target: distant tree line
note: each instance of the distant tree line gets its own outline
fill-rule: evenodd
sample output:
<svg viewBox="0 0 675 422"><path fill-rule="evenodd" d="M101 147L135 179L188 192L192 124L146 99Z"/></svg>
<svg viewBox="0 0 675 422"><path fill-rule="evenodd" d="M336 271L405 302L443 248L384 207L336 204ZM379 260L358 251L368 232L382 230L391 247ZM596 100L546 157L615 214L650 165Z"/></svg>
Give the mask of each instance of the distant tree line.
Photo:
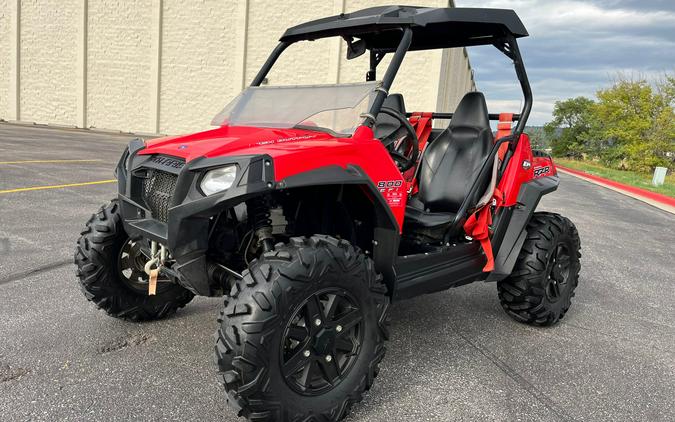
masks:
<svg viewBox="0 0 675 422"><path fill-rule="evenodd" d="M584 97L578 97L556 102L553 113L553 120L544 126L543 133L537 137L549 143L554 156L600 161L607 166L621 169L647 172L660 165L675 170L675 77L666 74L662 82L651 84L646 80L635 80L619 77L610 88L600 90L596 93L597 101Z"/></svg>

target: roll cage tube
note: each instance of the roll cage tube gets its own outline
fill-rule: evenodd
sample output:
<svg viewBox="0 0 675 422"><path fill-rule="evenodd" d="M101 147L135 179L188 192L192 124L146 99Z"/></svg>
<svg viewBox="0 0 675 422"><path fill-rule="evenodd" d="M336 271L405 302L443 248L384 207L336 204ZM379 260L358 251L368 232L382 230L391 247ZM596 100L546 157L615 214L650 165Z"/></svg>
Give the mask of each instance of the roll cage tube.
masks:
<svg viewBox="0 0 675 422"><path fill-rule="evenodd" d="M363 124L371 128L375 125L376 118L388 94L394 79L411 44L412 40L412 31L408 26L403 30L403 34L399 44L386 71L382 81L382 86L377 89L377 93L369 111L366 115L360 116L365 118L364 123Z"/></svg>
<svg viewBox="0 0 675 422"><path fill-rule="evenodd" d="M494 46L504 53L508 57L513 61L514 67L524 95L524 105L519 117L518 122L509 140L509 147L498 174L500 179L507 166L519 141L528 119L533 103L533 98L531 89L521 54L515 37L511 35L506 37L502 43L495 43Z"/></svg>
<svg viewBox="0 0 675 422"><path fill-rule="evenodd" d="M252 82L250 86L260 86L267 75L279 57L287 47L291 45L291 43L282 41L277 45L261 68Z"/></svg>
<svg viewBox="0 0 675 422"><path fill-rule="evenodd" d="M513 61L514 67L524 95L524 103L523 108L519 116L518 123L513 133L516 137L516 141L512 148L514 149L526 125L533 103L533 98L531 89L525 68L516 38L512 36L507 36L502 44L493 44L508 57Z"/></svg>

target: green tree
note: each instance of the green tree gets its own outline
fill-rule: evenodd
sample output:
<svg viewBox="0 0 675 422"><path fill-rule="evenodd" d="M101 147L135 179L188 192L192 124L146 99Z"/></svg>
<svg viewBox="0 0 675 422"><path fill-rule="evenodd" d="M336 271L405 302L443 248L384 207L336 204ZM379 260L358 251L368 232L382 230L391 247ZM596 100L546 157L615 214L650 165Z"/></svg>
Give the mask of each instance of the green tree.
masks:
<svg viewBox="0 0 675 422"><path fill-rule="evenodd" d="M597 159L612 167L648 172L658 165L675 169L675 77L667 74L662 81L653 85L644 80L631 80L619 77L612 86L597 92L597 102L581 96L556 103L553 113L554 120L545 125L545 131L552 139L551 145L554 155L581 158Z"/></svg>
<svg viewBox="0 0 675 422"><path fill-rule="evenodd" d="M598 156L607 164L616 167L640 171L650 171L656 166L673 166L667 155L674 152L673 145L675 138L675 115L673 109L673 77L655 89L645 80L635 81L620 79L610 88L598 91L598 102L593 108L593 114L599 124L592 132L593 136L609 142L608 147L600 150Z"/></svg>
<svg viewBox="0 0 675 422"><path fill-rule="evenodd" d="M553 120L544 126L544 131L547 136L552 139L551 146L553 154L559 156L566 156L578 158L582 158L586 151L587 147L587 135L593 124L593 115L592 110L595 105L594 101L585 97L577 97L554 103Z"/></svg>

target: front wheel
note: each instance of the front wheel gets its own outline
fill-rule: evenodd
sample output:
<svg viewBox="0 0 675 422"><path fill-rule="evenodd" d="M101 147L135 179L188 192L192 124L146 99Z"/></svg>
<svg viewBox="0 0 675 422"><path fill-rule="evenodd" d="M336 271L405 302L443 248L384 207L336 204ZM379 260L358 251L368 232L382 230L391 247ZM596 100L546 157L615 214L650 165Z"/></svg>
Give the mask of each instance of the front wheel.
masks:
<svg viewBox="0 0 675 422"><path fill-rule="evenodd" d="M387 337L385 325L389 300L380 276L375 272L372 261L348 242L325 236L294 238L286 245L279 244L273 252L266 253L245 271L243 279L235 283L219 319L220 327L216 334L216 361L230 404L243 416L256 421L338 421L346 415L353 404L361 400L363 392L371 387L385 352L384 342Z"/></svg>
<svg viewBox="0 0 675 422"><path fill-rule="evenodd" d="M569 219L553 213L540 212L534 214L527 228L527 237L511 275L497 285L500 302L507 313L517 321L534 325L547 326L557 323L569 309L577 285L580 268L580 240L576 227Z"/></svg>
<svg viewBox="0 0 675 422"><path fill-rule="evenodd" d="M81 288L87 299L95 303L97 307L104 310L111 316L135 321L160 319L169 316L192 300L194 296L191 292L180 286L160 280L157 289L157 295L148 296L148 277L142 269L148 259L143 253L139 242L129 238L124 229L117 200L113 200L110 204L101 208L98 213L92 215L78 240L74 259Z"/></svg>

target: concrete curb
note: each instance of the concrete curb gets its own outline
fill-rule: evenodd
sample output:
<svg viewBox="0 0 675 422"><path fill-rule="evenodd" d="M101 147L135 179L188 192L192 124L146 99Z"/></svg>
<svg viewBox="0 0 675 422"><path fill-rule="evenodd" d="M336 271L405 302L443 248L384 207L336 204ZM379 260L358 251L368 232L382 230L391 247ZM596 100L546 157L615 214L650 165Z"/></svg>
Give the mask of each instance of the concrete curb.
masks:
<svg viewBox="0 0 675 422"><path fill-rule="evenodd" d="M675 198L673 198L632 186L627 185L577 170L567 168L556 165L557 170L561 172L620 193L633 198L675 215Z"/></svg>

